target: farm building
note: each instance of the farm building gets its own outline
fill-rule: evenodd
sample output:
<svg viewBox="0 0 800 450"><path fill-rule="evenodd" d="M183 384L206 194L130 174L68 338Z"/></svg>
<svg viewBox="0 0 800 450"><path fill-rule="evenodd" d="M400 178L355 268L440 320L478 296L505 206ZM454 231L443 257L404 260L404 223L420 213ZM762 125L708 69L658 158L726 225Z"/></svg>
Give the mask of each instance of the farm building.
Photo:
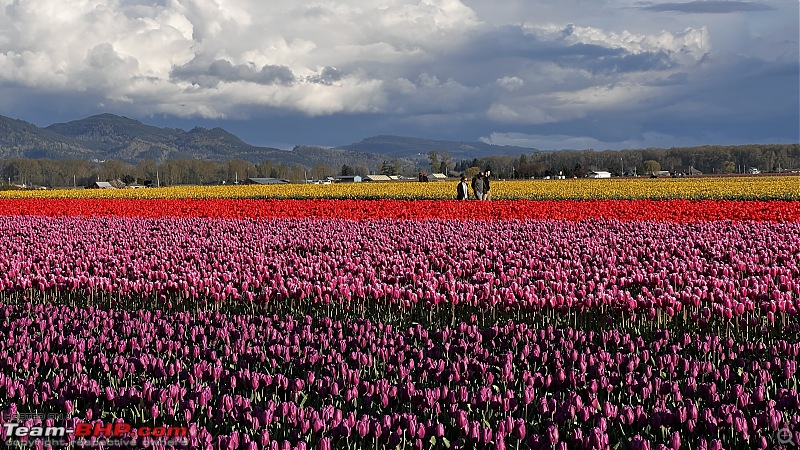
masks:
<svg viewBox="0 0 800 450"><path fill-rule="evenodd" d="M676 168L673 173L673 175L684 175L682 176L691 175L702 175L702 172L696 169L692 166L683 166Z"/></svg>
<svg viewBox="0 0 800 450"><path fill-rule="evenodd" d="M367 182L370 181L392 181L392 178L387 175L377 174L375 175L369 175L363 178L363 181Z"/></svg>
<svg viewBox="0 0 800 450"><path fill-rule="evenodd" d="M592 171L594 172L590 172L587 176L589 178L611 178L611 176L610 172L606 171Z"/></svg>
<svg viewBox="0 0 800 450"><path fill-rule="evenodd" d="M87 186L87 189L115 189L115 185L114 187L110 182L105 182L97 181Z"/></svg>
<svg viewBox="0 0 800 450"><path fill-rule="evenodd" d="M342 175L335 177L335 182L339 183L343 183L362 182L362 177L357 175Z"/></svg>
<svg viewBox="0 0 800 450"><path fill-rule="evenodd" d="M448 177L445 174L441 173L434 173L429 176L432 182L433 181L446 181Z"/></svg>

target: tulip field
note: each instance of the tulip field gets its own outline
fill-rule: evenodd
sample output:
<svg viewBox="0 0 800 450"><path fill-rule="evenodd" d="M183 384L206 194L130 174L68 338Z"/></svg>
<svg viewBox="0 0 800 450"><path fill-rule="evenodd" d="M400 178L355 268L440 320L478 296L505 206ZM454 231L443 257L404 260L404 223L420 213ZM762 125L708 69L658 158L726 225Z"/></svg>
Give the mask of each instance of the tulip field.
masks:
<svg viewBox="0 0 800 450"><path fill-rule="evenodd" d="M736 178L692 180L616 180L614 184L587 183L601 180L557 180L565 189L542 192L534 182L492 183L494 201L454 201L455 183L400 183L384 185L384 199L373 186L348 186L344 195L316 192L326 186L292 186L280 195L250 187L148 189L112 192L76 191L0 192L0 443L9 448L277 449L610 449L792 449L800 446L800 177L761 177L736 187ZM122 441L66 435L61 443L39 437L13 435L5 424L18 423L17 428L122 423L141 427L187 427L186 437L175 441L127 434Z"/></svg>
<svg viewBox="0 0 800 450"><path fill-rule="evenodd" d="M592 200L627 199L756 200L800 200L800 176L796 175L770 176L749 176L652 179L648 178L544 180L498 180L492 182L492 198L498 200ZM159 199L211 198L224 199L262 198L281 199L371 199L420 200L453 199L455 195L454 182L432 182L428 183L406 182L338 183L327 185L303 184L202 186L174 186L155 189L127 189L117 190L87 189L23 190L2 192L3 197L18 198L98 198Z"/></svg>

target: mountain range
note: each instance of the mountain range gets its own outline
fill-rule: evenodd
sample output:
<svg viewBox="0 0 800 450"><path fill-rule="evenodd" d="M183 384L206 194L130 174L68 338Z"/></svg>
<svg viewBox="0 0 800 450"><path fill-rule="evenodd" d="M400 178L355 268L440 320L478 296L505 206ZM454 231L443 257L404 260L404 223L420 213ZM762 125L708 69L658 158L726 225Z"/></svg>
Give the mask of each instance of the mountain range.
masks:
<svg viewBox="0 0 800 450"><path fill-rule="evenodd" d="M240 159L258 164L268 159L274 164L301 165L307 167L324 164L336 167L346 164L378 167L385 161L427 161L428 151L446 152L454 160L481 158L494 155L512 155L529 154L537 150L529 148L493 145L480 142L461 142L394 136L378 136L367 138L359 142L335 148L299 145L290 150L250 145L222 128L194 128L188 131L175 128L162 128L125 117L111 114L101 114L64 123L56 123L43 128L22 120L0 116L0 160L15 158L33 158L99 160L117 160L133 163L148 159L158 162L179 158L188 158L221 161Z"/></svg>

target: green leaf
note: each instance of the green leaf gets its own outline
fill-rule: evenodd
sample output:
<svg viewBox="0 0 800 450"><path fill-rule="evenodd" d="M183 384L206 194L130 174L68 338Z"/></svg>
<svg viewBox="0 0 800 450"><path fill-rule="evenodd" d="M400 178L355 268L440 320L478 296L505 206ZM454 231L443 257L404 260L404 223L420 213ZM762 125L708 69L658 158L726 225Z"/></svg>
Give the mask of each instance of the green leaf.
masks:
<svg viewBox="0 0 800 450"><path fill-rule="evenodd" d="M307 400L308 396L306 394L302 393L302 399L299 405L300 408L302 408Z"/></svg>

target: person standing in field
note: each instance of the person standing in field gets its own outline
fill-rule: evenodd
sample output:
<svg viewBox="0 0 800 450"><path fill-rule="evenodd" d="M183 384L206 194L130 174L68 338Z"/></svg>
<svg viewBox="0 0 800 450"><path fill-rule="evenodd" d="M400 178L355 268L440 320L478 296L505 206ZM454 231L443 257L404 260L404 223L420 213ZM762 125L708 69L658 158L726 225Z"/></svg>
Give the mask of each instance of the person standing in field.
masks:
<svg viewBox="0 0 800 450"><path fill-rule="evenodd" d="M457 187L457 200L469 200L469 186L466 180L466 177L462 175L459 183Z"/></svg>
<svg viewBox="0 0 800 450"><path fill-rule="evenodd" d="M483 189L483 199L489 201L491 196L490 191L490 182L489 180L491 172L490 170L487 170L483 179L484 186Z"/></svg>
<svg viewBox="0 0 800 450"><path fill-rule="evenodd" d="M478 200L482 200L483 198L484 187L483 174L482 172L479 172L473 180L472 185L473 190L474 194L474 198Z"/></svg>

